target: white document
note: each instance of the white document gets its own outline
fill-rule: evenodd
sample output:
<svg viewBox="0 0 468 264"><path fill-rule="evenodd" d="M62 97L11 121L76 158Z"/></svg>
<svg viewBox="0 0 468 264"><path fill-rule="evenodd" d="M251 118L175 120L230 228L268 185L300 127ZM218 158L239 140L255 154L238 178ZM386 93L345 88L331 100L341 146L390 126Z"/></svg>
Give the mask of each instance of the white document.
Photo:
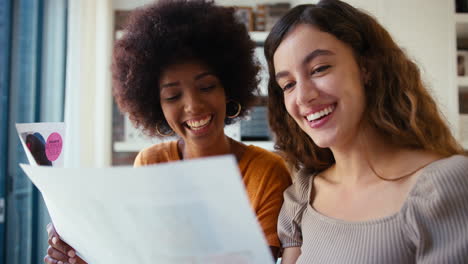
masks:
<svg viewBox="0 0 468 264"><path fill-rule="evenodd" d="M264 264L273 263L269 248L249 202L235 159L231 156L224 156L202 159L165 163L141 168L119 167L100 169L75 169L25 165L21 163L22 168L42 193L52 219L57 231L64 240L77 250L78 254L90 264L114 264L119 263L160 264Z"/></svg>
<svg viewBox="0 0 468 264"><path fill-rule="evenodd" d="M63 167L64 159L63 151L65 136L65 123L61 122L62 123L26 123L16 124L16 128L24 150L30 164L33 165L41 165L57 167Z"/></svg>

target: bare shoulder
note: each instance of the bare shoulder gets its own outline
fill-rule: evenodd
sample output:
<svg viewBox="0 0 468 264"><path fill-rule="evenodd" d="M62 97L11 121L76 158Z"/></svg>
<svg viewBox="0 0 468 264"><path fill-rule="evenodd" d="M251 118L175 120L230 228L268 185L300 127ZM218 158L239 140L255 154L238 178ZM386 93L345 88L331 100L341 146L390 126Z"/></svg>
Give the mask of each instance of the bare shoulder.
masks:
<svg viewBox="0 0 468 264"><path fill-rule="evenodd" d="M434 162L444 158L442 155L433 152L422 150L404 150L400 156L400 161L403 163L407 164L411 164L416 167L419 166L423 166L428 165Z"/></svg>
<svg viewBox="0 0 468 264"><path fill-rule="evenodd" d="M439 154L432 152L424 150L402 150L391 163L395 168L391 169L393 175L398 175L411 174L410 179L414 176L418 176L423 170L425 168L435 162L444 158L444 157Z"/></svg>
<svg viewBox="0 0 468 264"><path fill-rule="evenodd" d="M453 155L448 157L444 157L439 155L429 154L425 153L416 157L420 159L414 161L425 166L414 175L413 185L417 182L416 186L414 186L413 194L419 193L427 195L435 191L440 194L448 191L453 193L460 189L464 191L468 186L468 157L461 155Z"/></svg>

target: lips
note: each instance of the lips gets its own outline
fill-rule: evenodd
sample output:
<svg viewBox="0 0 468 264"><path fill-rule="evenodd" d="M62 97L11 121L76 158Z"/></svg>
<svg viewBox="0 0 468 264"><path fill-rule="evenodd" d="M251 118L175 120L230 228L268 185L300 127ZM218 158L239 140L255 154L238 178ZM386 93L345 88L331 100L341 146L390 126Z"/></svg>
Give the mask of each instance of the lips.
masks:
<svg viewBox="0 0 468 264"><path fill-rule="evenodd" d="M187 127L192 130L200 130L209 125L213 117L211 116L213 115L207 115L207 116L200 118L188 120L184 122L186 126Z"/></svg>

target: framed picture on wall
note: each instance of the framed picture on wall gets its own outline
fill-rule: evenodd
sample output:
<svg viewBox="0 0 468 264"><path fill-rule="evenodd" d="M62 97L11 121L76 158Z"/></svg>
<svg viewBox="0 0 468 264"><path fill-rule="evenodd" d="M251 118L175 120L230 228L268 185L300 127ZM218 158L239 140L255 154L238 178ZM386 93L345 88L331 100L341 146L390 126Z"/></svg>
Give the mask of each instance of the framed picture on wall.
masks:
<svg viewBox="0 0 468 264"><path fill-rule="evenodd" d="M468 50L458 50L457 53L457 75L460 76L468 76Z"/></svg>
<svg viewBox="0 0 468 264"><path fill-rule="evenodd" d="M464 13L468 12L468 0L456 0L455 3L456 8L456 12L460 13Z"/></svg>
<svg viewBox="0 0 468 264"><path fill-rule="evenodd" d="M235 9L235 15L239 21L245 25L248 31L253 31L254 29L254 21L253 11L252 7L246 6L236 6Z"/></svg>

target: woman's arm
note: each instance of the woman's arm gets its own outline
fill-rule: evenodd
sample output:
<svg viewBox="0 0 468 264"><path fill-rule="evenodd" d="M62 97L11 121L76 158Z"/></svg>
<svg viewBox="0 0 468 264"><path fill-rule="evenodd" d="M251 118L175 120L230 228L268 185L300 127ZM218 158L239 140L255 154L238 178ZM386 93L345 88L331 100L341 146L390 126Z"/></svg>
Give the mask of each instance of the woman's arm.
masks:
<svg viewBox="0 0 468 264"><path fill-rule="evenodd" d="M300 247L287 247L289 248L285 248L282 255L282 259L281 264L295 264L297 260L301 253Z"/></svg>
<svg viewBox="0 0 468 264"><path fill-rule="evenodd" d="M405 218L407 221L407 233L409 238L414 245L416 254L415 263L467 263L468 257L468 190L468 158L461 156L455 156L450 158L440 161L435 165L427 169L425 177L418 184L412 192L415 197L411 197Z"/></svg>

